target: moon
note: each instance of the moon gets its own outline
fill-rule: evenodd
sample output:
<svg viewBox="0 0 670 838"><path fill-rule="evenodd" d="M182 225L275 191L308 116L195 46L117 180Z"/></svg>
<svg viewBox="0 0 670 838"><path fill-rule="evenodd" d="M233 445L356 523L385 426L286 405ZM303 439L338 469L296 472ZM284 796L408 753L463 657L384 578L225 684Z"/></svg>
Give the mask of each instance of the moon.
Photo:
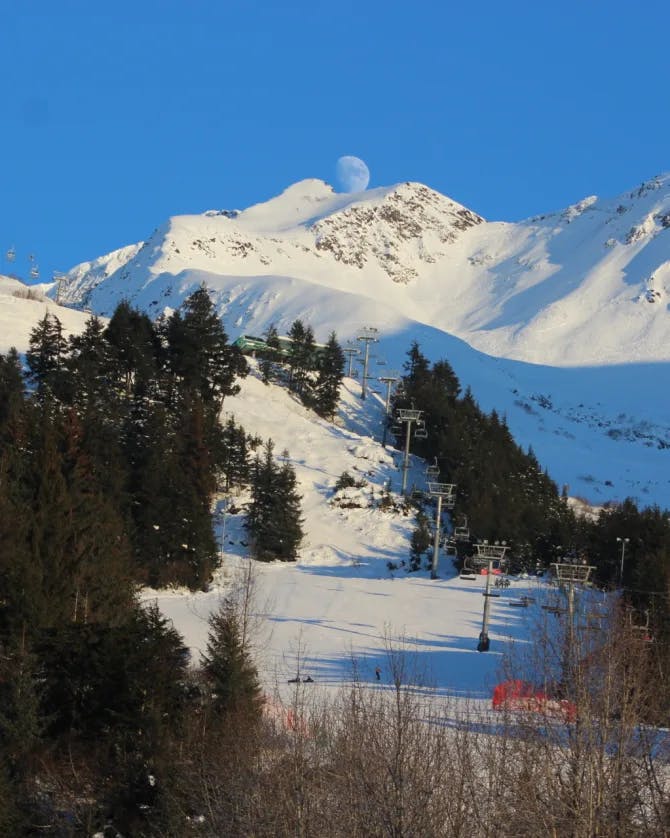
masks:
<svg viewBox="0 0 670 838"><path fill-rule="evenodd" d="M337 179L342 192L358 192L363 191L367 188L370 177L370 173L368 168L364 161L357 157L347 155L339 158L337 162L336 169Z"/></svg>

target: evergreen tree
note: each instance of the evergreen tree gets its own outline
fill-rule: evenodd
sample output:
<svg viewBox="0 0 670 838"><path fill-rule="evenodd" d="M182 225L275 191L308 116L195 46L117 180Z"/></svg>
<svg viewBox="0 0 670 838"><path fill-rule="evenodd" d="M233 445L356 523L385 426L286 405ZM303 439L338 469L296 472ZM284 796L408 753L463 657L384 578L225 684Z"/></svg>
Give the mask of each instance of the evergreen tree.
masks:
<svg viewBox="0 0 670 838"><path fill-rule="evenodd" d="M29 381L34 385L38 400L43 403L51 399L62 399L65 380L64 373L64 365L67 352L67 342L63 334L62 324L58 317L47 313L31 332L29 340L29 348L26 354Z"/></svg>
<svg viewBox="0 0 670 838"><path fill-rule="evenodd" d="M333 331L329 337L324 351L319 361L317 382L314 389L313 404L315 411L325 418L332 419L338 407L340 387L344 376L345 357Z"/></svg>
<svg viewBox="0 0 670 838"><path fill-rule="evenodd" d="M235 712L258 717L263 702L256 668L251 660L244 643L238 615L234 603L229 600L224 600L219 609L210 616L209 623L210 627L206 652L203 656L203 668L212 688L214 710L219 713Z"/></svg>
<svg viewBox="0 0 670 838"><path fill-rule="evenodd" d="M201 286L185 300L179 310L169 320L167 326L168 354L170 366L173 372L186 386L195 390L206 404L214 404L220 412L225 397L239 393L239 386L235 383L237 378L246 376L248 369L246 361L237 348L228 343L228 339L205 285Z"/></svg>
<svg viewBox="0 0 670 838"><path fill-rule="evenodd" d="M17 421L23 410L25 402L24 391L24 383L20 358L15 348L11 348L7 355L0 355L0 440L8 427Z"/></svg>
<svg viewBox="0 0 670 838"><path fill-rule="evenodd" d="M273 456L273 444L270 439L265 447L263 459L257 456L252 471L252 498L246 524L253 538L253 553L255 558L264 561L280 560L285 561L294 561L297 556L297 551L303 536L300 501L295 473L287 459L281 467L277 466Z"/></svg>
<svg viewBox="0 0 670 838"><path fill-rule="evenodd" d="M110 377L118 393L130 396L134 387L143 384L156 375L161 349L158 334L151 321L147 315L133 308L127 300L122 300L117 306L105 331L104 335L109 347Z"/></svg>
<svg viewBox="0 0 670 838"><path fill-rule="evenodd" d="M268 349L263 353L259 363L259 368L262 382L268 385L275 377L275 370L281 359L279 338L277 330L274 324L271 324L266 333L266 342Z"/></svg>
<svg viewBox="0 0 670 838"><path fill-rule="evenodd" d="M69 342L69 354L65 365L72 380L73 397L79 406L96 407L103 411L109 408L114 393L111 387L112 373L112 364L110 356L110 345L105 339L105 326L99 318L93 316L87 320L84 329L80 334L71 336Z"/></svg>
<svg viewBox="0 0 670 838"><path fill-rule="evenodd" d="M290 388L296 392L304 402L308 404L311 394L309 383L309 373L315 366L315 343L313 331L310 326L305 326L301 320L297 319L292 325L288 335L291 339L288 361L291 373L290 380Z"/></svg>
<svg viewBox="0 0 670 838"><path fill-rule="evenodd" d="M249 460L249 443L244 428L236 424L234 417L230 415L222 431L220 443L216 448L216 463L220 474L223 479L223 487L226 492L230 491L234 486L241 487L247 485L250 471Z"/></svg>
<svg viewBox="0 0 670 838"><path fill-rule="evenodd" d="M41 713L40 702L41 693L37 659L30 649L24 637L10 640L9 646L0 660L0 749L14 776L24 777L29 768L29 761L39 744L44 731L45 721Z"/></svg>

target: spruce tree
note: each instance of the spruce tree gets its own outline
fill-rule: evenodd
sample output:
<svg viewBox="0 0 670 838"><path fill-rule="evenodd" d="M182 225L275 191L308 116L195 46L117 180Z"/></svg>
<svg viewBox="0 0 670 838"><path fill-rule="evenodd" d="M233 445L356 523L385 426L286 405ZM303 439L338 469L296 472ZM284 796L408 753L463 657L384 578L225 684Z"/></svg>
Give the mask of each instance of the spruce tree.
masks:
<svg viewBox="0 0 670 838"><path fill-rule="evenodd" d="M285 461L281 467L276 464L273 455L273 444L270 439L265 447L263 459L257 456L252 471L252 498L246 524L253 538L253 554L256 559L264 561L280 560L285 561L294 561L297 557L297 551L303 536L300 500L295 473L287 459L288 455L285 453Z"/></svg>
<svg viewBox="0 0 670 838"><path fill-rule="evenodd" d="M313 394L313 405L316 412L324 418L332 419L336 412L339 401L340 388L344 375L345 358L342 350L336 338L335 332L331 332L326 347L319 360L318 375Z"/></svg>
<svg viewBox="0 0 670 838"><path fill-rule="evenodd" d="M309 373L315 366L315 343L313 331L310 326L305 326L301 320L297 319L292 325L288 335L291 339L288 361L291 372L290 381L290 388L296 392L305 403L309 403L311 394L309 384Z"/></svg>
<svg viewBox="0 0 670 838"><path fill-rule="evenodd" d="M246 376L248 369L246 360L235 346L230 345L220 319L212 302L206 286L202 285L187 298L167 323L168 355L170 366L173 372L186 386L195 390L206 404L214 404L220 412L225 397L239 393L238 378Z"/></svg>
<svg viewBox="0 0 670 838"><path fill-rule="evenodd" d="M209 617L209 633L206 652L203 656L203 669L211 685L213 697L213 706L216 712L221 713L235 712L258 717L263 702L256 668L251 660L243 639L240 623L235 604L229 600L224 600L218 610Z"/></svg>
<svg viewBox="0 0 670 838"><path fill-rule="evenodd" d="M268 385L275 377L275 371L277 366L281 359L279 338L277 330L274 324L271 324L266 333L266 339L267 349L263 352L259 362L259 368L262 382Z"/></svg>
<svg viewBox="0 0 670 838"><path fill-rule="evenodd" d="M156 329L147 315L133 308L127 300L122 300L117 306L104 333L109 349L110 378L118 393L130 397L134 387L145 382L156 374L160 352L160 343Z"/></svg>
<svg viewBox="0 0 670 838"><path fill-rule="evenodd" d="M34 385L38 400L43 403L51 399L61 400L65 381L64 367L67 350L67 342L64 336L61 322L57 316L47 313L31 332L29 340L29 348L26 354L29 381Z"/></svg>

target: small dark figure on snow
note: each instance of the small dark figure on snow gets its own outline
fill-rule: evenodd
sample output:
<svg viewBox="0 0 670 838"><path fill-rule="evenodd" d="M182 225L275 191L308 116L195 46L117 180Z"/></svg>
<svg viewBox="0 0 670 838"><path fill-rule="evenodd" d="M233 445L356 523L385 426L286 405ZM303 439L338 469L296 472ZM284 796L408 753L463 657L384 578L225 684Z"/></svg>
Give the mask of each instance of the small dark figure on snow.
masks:
<svg viewBox="0 0 670 838"><path fill-rule="evenodd" d="M314 682L311 676L308 675L307 677L303 679L303 683L312 683Z"/></svg>
<svg viewBox="0 0 670 838"><path fill-rule="evenodd" d="M375 672L376 680L379 681L381 680L381 669L378 665L375 669Z"/></svg>
<svg viewBox="0 0 670 838"><path fill-rule="evenodd" d="M297 675L295 678L291 679L290 679L286 682L290 684L293 683L300 683L300 679Z"/></svg>

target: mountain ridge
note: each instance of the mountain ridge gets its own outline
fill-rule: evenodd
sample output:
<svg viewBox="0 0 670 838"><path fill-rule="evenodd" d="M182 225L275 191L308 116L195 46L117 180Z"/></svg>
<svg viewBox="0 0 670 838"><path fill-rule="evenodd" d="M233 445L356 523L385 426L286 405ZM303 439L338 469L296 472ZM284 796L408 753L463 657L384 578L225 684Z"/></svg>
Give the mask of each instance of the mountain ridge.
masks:
<svg viewBox="0 0 670 838"><path fill-rule="evenodd" d="M156 315L172 304L168 275L185 280L189 272L202 271L230 289L240 280L266 284L273 275L385 301L405 316L457 335L488 355L562 366L670 360L670 176L665 174L613 199L601 201L592 195L563 210L516 222L488 222L462 205L421 184L404 183L350 195L337 194L321 180L304 180L287 188L281 195L243 210L209 210L201 215L173 216L142 243L126 247L73 269L67 275L66 301L106 312L121 293ZM252 319L241 327L260 331L270 324ZM164 280L158 294L148 291L157 280Z"/></svg>

